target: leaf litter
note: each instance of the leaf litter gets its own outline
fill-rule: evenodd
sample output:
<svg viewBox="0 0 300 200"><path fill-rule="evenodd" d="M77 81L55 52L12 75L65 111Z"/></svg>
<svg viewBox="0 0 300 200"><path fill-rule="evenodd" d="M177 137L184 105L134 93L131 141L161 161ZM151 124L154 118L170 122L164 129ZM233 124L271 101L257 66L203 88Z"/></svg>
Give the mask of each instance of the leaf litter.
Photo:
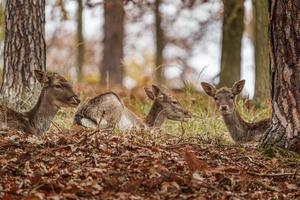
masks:
<svg viewBox="0 0 300 200"><path fill-rule="evenodd" d="M98 131L76 130L77 131L53 132L40 136L27 135L17 132L9 131L5 134L0 135L0 198L8 200L13 199L128 199L136 200L143 199L277 199L300 199L300 163L299 158L288 158L284 159L268 158L254 148L222 144L214 140L195 137L183 140L176 137L161 133L161 142L155 142L151 137L151 132L134 132L123 134L114 134L109 131Z"/></svg>

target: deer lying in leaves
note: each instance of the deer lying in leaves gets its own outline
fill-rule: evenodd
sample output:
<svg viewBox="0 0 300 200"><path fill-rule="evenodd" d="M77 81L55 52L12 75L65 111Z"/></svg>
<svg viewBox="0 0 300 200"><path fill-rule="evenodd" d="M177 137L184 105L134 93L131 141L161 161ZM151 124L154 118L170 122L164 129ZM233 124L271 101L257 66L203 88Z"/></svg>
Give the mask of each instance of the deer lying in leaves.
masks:
<svg viewBox="0 0 300 200"><path fill-rule="evenodd" d="M80 102L77 95L74 93L70 84L65 78L56 73L44 72L36 70L34 72L37 79L42 85L42 90L37 102L33 109L28 112L22 113L17 112L5 106L0 106L0 129L6 128L23 131L27 133L40 134L48 130L51 124L51 121L61 107L76 107Z"/></svg>
<svg viewBox="0 0 300 200"><path fill-rule="evenodd" d="M217 89L212 85L208 83L202 82L201 84L203 88L207 95L213 97L228 129L231 136L233 140L237 143L257 142L271 124L271 119L265 119L261 121L257 122L251 123L246 122L241 116L236 107L236 99L237 95L241 93L245 83L245 80L240 80L234 84L232 88L224 87Z"/></svg>
<svg viewBox="0 0 300 200"><path fill-rule="evenodd" d="M133 129L133 128L142 129L148 127L159 127L163 124L166 119L178 121L185 121L192 117L191 113L181 106L177 100L171 96L161 91L161 90L158 86L152 85L152 90L145 87L145 91L147 95L153 102L152 106L144 122L125 106L120 98L116 94L112 92L108 92L100 95L90 100L77 111L74 119L74 123L88 128L111 128L115 127L118 129L123 131Z"/></svg>

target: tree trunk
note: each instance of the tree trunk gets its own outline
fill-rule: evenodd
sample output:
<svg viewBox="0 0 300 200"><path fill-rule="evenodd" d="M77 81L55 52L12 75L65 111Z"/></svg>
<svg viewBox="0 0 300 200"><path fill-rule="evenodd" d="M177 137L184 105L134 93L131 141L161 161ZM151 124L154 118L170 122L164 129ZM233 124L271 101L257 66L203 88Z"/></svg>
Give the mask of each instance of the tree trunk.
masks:
<svg viewBox="0 0 300 200"><path fill-rule="evenodd" d="M0 42L2 42L4 38L4 6L1 2L0 4Z"/></svg>
<svg viewBox="0 0 300 200"><path fill-rule="evenodd" d="M3 61L2 57L3 59L3 48L4 32L4 3L2 3L4 2L0 3L0 60L1 58L0 63L0 83L2 83L2 73Z"/></svg>
<svg viewBox="0 0 300 200"><path fill-rule="evenodd" d="M241 45L244 27L244 0L223 0L224 6L223 30L222 43L221 68L219 86L226 86L231 87L234 83L236 81L240 79L241 52Z"/></svg>
<svg viewBox="0 0 300 200"><path fill-rule="evenodd" d="M269 0L269 16L270 22L269 26L270 34L270 58L271 60L270 73L272 107L272 126L267 131L261 142L262 147L277 146L300 152L300 71L300 0Z"/></svg>
<svg viewBox="0 0 300 200"><path fill-rule="evenodd" d="M265 0L253 0L253 7L254 29L254 36L255 58L255 99L258 101L269 98L270 94L269 85L269 50L268 27L268 2Z"/></svg>
<svg viewBox="0 0 300 200"><path fill-rule="evenodd" d="M33 71L36 69L45 70L46 66L46 55L45 32L45 1L43 0L38 1L34 0L28 0L24 1L16 0L10 0L6 2L5 15L5 32L4 55L4 62L3 81L1 87L1 94L3 98L11 103L16 103L16 105L20 105L21 99L30 90L33 91L35 87L36 79Z"/></svg>
<svg viewBox="0 0 300 200"><path fill-rule="evenodd" d="M77 39L77 57L76 61L77 65L77 81L80 82L82 81L83 73L84 58L85 52L85 48L83 32L83 19L82 21L83 13L83 4L82 0L77 0Z"/></svg>
<svg viewBox="0 0 300 200"><path fill-rule="evenodd" d="M161 23L162 23L162 19L160 11L160 7L162 0L155 0L155 22L156 42L156 47L155 66L155 78L157 82L161 84L165 82L164 70L164 66L163 51L165 46L164 31L163 31Z"/></svg>
<svg viewBox="0 0 300 200"><path fill-rule="evenodd" d="M103 53L103 57L101 65L101 83L109 85L112 84L116 84L121 85L123 81L123 67L122 63L123 55L123 49L124 27L124 21L125 13L122 0L105 0L104 5L104 40L103 42L104 46Z"/></svg>

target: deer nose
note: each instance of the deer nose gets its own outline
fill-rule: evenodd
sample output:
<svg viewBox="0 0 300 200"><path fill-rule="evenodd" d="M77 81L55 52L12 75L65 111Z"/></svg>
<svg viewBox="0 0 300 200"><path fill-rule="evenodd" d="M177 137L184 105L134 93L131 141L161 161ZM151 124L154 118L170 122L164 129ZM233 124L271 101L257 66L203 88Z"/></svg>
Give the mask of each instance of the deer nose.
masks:
<svg viewBox="0 0 300 200"><path fill-rule="evenodd" d="M186 116L187 117L191 118L192 117L192 113L188 111L184 111L184 113Z"/></svg>
<svg viewBox="0 0 300 200"><path fill-rule="evenodd" d="M228 105L221 105L219 108L220 111L225 111L229 110L229 109Z"/></svg>

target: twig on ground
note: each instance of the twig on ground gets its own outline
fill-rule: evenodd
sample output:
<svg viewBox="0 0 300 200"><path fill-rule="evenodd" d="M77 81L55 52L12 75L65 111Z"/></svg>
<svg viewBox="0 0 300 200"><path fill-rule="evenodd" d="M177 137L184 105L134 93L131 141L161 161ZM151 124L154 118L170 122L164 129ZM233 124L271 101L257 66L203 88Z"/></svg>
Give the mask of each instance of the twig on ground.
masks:
<svg viewBox="0 0 300 200"><path fill-rule="evenodd" d="M255 180L254 182L259 185L263 187L268 190L276 192L280 192L280 190L274 187L270 186L263 182L258 180Z"/></svg>
<svg viewBox="0 0 300 200"><path fill-rule="evenodd" d="M261 173L251 172L247 172L247 174L255 176L268 177L275 177L290 176L295 176L298 174L294 173L286 173L270 174Z"/></svg>
<svg viewBox="0 0 300 200"><path fill-rule="evenodd" d="M51 120L51 122L54 126L55 127L57 128L59 132L63 132L63 131L59 126L58 124Z"/></svg>
<svg viewBox="0 0 300 200"><path fill-rule="evenodd" d="M247 158L250 162L258 166L263 167L268 169L269 168L265 165L261 163L259 163L255 161L249 156L241 156L236 158L237 161L243 159L243 158Z"/></svg>

